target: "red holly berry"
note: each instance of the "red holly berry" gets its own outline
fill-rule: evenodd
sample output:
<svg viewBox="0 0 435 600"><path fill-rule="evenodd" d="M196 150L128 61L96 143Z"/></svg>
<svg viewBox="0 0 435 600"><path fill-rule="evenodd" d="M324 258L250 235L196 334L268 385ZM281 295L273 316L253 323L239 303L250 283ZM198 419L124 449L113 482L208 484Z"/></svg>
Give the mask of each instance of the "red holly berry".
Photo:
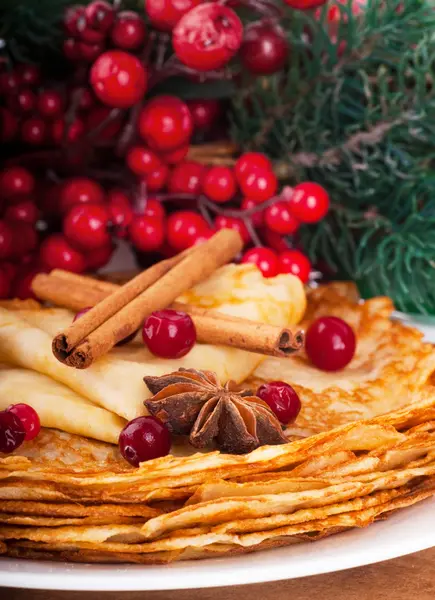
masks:
<svg viewBox="0 0 435 600"><path fill-rule="evenodd" d="M285 32L279 24L267 21L260 21L249 24L245 30L244 39L240 51L240 55L243 66L252 73L258 75L267 75L275 73L283 68L286 64L289 52L289 46Z"/></svg>
<svg viewBox="0 0 435 600"><path fill-rule="evenodd" d="M80 204L102 204L105 200L105 196L103 188L95 181L84 177L77 177L69 180L63 185L60 194L60 209L62 214L66 214L73 206Z"/></svg>
<svg viewBox="0 0 435 600"><path fill-rule="evenodd" d="M124 459L136 468L143 462L165 456L169 453L171 445L171 437L168 430L163 423L156 418L151 416L142 416L134 419L128 423L121 432L119 436L119 449Z"/></svg>
<svg viewBox="0 0 435 600"><path fill-rule="evenodd" d="M65 136L65 119L61 118L54 120L51 125L50 132L50 136L54 144L59 145L65 142L76 142L84 133L86 128L83 120L77 117L73 121L69 126Z"/></svg>
<svg viewBox="0 0 435 600"><path fill-rule="evenodd" d="M98 98L104 103L113 107L124 108L128 108L134 105L144 96L147 86L147 73L139 60L134 56L126 52L116 50L112 50L104 53L96 60L91 69L90 76L90 81L94 91Z"/></svg>
<svg viewBox="0 0 435 600"><path fill-rule="evenodd" d="M108 141L117 136L121 129L123 124L123 115L116 115L114 118L111 108L104 106L96 106L91 109L88 114L86 120L86 130L91 131L98 128L98 135L97 137L99 141ZM102 123L107 120L105 125ZM109 119L109 114L110 116L110 122Z"/></svg>
<svg viewBox="0 0 435 600"><path fill-rule="evenodd" d="M293 422L297 417L301 409L301 403L298 395L291 385L281 381L274 381L261 385L258 389L256 393L258 397L266 402L282 424L287 424Z"/></svg>
<svg viewBox="0 0 435 600"><path fill-rule="evenodd" d="M245 252L241 260L242 263L254 263L262 273L264 277L275 277L278 273L278 258L275 252L269 248L261 247L253 248Z"/></svg>
<svg viewBox="0 0 435 600"><path fill-rule="evenodd" d="M94 107L96 102L95 97L92 92L88 87L82 86L74 86L70 91L71 98L78 98L78 108L81 110L86 111Z"/></svg>
<svg viewBox="0 0 435 600"><path fill-rule="evenodd" d="M242 219L238 218L220 215L215 218L215 226L217 230L224 229L231 229L237 231L241 236L245 244L251 240L249 232L245 224Z"/></svg>
<svg viewBox="0 0 435 600"><path fill-rule="evenodd" d="M202 187L204 194L211 200L218 203L224 203L230 201L234 196L237 190L237 183L232 169L226 167L216 166L210 168L206 173L203 180Z"/></svg>
<svg viewBox="0 0 435 600"><path fill-rule="evenodd" d="M175 166L169 178L168 187L169 192L174 193L190 194L197 195L201 192L203 180L205 172L205 166L195 161L184 161Z"/></svg>
<svg viewBox="0 0 435 600"><path fill-rule="evenodd" d="M284 0L289 6L293 8L302 10L306 10L325 5L328 0Z"/></svg>
<svg viewBox="0 0 435 600"><path fill-rule="evenodd" d="M273 171L267 170L257 170L252 172L240 181L240 186L244 195L259 203L263 202L273 197L276 193L278 186L278 181Z"/></svg>
<svg viewBox="0 0 435 600"><path fill-rule="evenodd" d="M304 283L308 282L311 269L311 263L307 256L298 250L291 249L283 252L279 255L279 273L290 273L298 277Z"/></svg>
<svg viewBox="0 0 435 600"><path fill-rule="evenodd" d="M289 235L298 230L300 224L294 217L291 211L289 202L285 201L279 201L266 209L265 210L265 224L272 230L282 235Z"/></svg>
<svg viewBox="0 0 435 600"><path fill-rule="evenodd" d="M15 72L4 72L0 74L0 95L7 95L17 93L20 86L20 80L18 76Z"/></svg>
<svg viewBox="0 0 435 600"><path fill-rule="evenodd" d="M306 353L313 364L318 368L325 371L337 371L342 369L349 364L355 354L356 346L356 337L352 328L344 321L338 317L326 316L318 319L311 324L306 332L305 347Z"/></svg>
<svg viewBox="0 0 435 600"><path fill-rule="evenodd" d="M91 250L102 247L110 243L110 236L108 232L109 213L106 207L100 204L74 205L65 217L63 224L63 232L67 240L76 247L84 251Z"/></svg>
<svg viewBox="0 0 435 600"><path fill-rule="evenodd" d="M19 80L21 85L29 86L33 86L37 85L40 81L41 77L41 71L39 67L35 65L27 64L23 64L17 66L15 70L17 76Z"/></svg>
<svg viewBox="0 0 435 600"><path fill-rule="evenodd" d="M13 233L10 224L5 222L4 220L0 220L0 260L6 259L10 257L12 253L13 243Z"/></svg>
<svg viewBox="0 0 435 600"><path fill-rule="evenodd" d="M86 255L86 271L96 271L101 268L107 265L111 258L113 254L115 247L110 241L109 243L99 248L95 249L91 252Z"/></svg>
<svg viewBox="0 0 435 600"><path fill-rule="evenodd" d="M43 265L51 270L57 268L66 270L77 273L81 273L85 271L86 267L86 260L83 254L71 246L64 236L60 234L55 234L46 238L42 243L40 249L40 259Z"/></svg>
<svg viewBox="0 0 435 600"><path fill-rule="evenodd" d="M12 94L7 97L7 102L8 106L12 111L24 114L32 112L35 106L36 100L36 96L31 90L27 89L22 89L17 91L17 93L13 95Z"/></svg>
<svg viewBox="0 0 435 600"><path fill-rule="evenodd" d="M118 189L114 189L109 192L107 196L109 216L110 222L114 230L116 237L121 238L125 238L127 235L128 228L133 219L133 212L130 200L127 194L122 190Z"/></svg>
<svg viewBox="0 0 435 600"><path fill-rule="evenodd" d="M142 214L149 217L157 218L164 221L166 215L165 210L161 202L154 198L147 198L147 199L143 208Z"/></svg>
<svg viewBox="0 0 435 600"><path fill-rule="evenodd" d="M127 153L126 160L128 167L136 174L142 176L146 176L154 171L154 170L159 168L161 164L160 158L152 151L142 146L133 146Z"/></svg>
<svg viewBox="0 0 435 600"><path fill-rule="evenodd" d="M145 0L145 10L153 26L162 31L170 32L178 22L180 18L194 7L201 3L202 0Z"/></svg>
<svg viewBox="0 0 435 600"><path fill-rule="evenodd" d="M187 104L192 116L195 127L201 129L208 129L214 124L221 111L221 106L218 100L210 99L202 99L200 100L195 100L187 101Z"/></svg>
<svg viewBox="0 0 435 600"><path fill-rule="evenodd" d="M283 252L289 249L289 246L287 242L285 237L273 231L268 228L264 228L261 232L262 238L266 245L274 250L279 253Z"/></svg>
<svg viewBox="0 0 435 600"><path fill-rule="evenodd" d="M145 181L147 186L147 190L153 192L157 192L163 189L167 182L169 175L169 170L168 166L161 162L153 171L146 176Z"/></svg>
<svg viewBox="0 0 435 600"><path fill-rule="evenodd" d="M151 252L157 250L163 244L165 236L163 221L161 219L144 215L136 215L129 227L129 237L131 242L137 250L144 252Z"/></svg>
<svg viewBox="0 0 435 600"><path fill-rule="evenodd" d="M46 90L41 92L38 98L37 105L37 109L41 115L47 118L52 118L58 116L62 112L63 106L63 100L62 96L58 91L54 90Z"/></svg>
<svg viewBox="0 0 435 600"><path fill-rule="evenodd" d="M11 278L4 268L3 269L3 264L0 263L0 299L5 299L9 298L11 290L11 282L12 284ZM1 251L1 246L0 247L0 253ZM0 243L1 244L1 240Z"/></svg>
<svg viewBox="0 0 435 600"><path fill-rule="evenodd" d="M249 217L251 221L255 227L261 227L264 223L264 210L258 210L253 214ZM249 198L243 198L241 205L241 210L249 210L255 207L258 208L258 204L253 199Z"/></svg>
<svg viewBox="0 0 435 600"><path fill-rule="evenodd" d="M96 60L103 52L105 47L102 42L91 43L83 42L79 42L78 46L78 50L80 54L80 58L84 61L90 63Z"/></svg>
<svg viewBox="0 0 435 600"><path fill-rule="evenodd" d="M178 211L173 213L168 217L167 224L167 238L170 245L177 250L181 251L193 245L197 238L204 231L209 230L209 225L201 215L195 212L185 210L187 211Z"/></svg>
<svg viewBox="0 0 435 600"><path fill-rule="evenodd" d="M117 47L126 50L136 50L144 44L146 37L146 26L144 20L136 13L132 11L123 11L118 13L111 32L111 39L113 44Z"/></svg>
<svg viewBox="0 0 435 600"><path fill-rule="evenodd" d="M115 12L113 6L103 0L95 0L88 5L85 9L85 13L88 26L100 32L107 33L111 28L115 18Z"/></svg>
<svg viewBox="0 0 435 600"><path fill-rule="evenodd" d="M10 111L4 107L0 107L0 141L4 143L8 142L14 139L18 130L18 120L14 114Z"/></svg>
<svg viewBox="0 0 435 600"><path fill-rule="evenodd" d="M172 151L168 152L160 153L161 158L165 163L170 165L177 164L183 160L187 156L189 149L189 145L187 144Z"/></svg>
<svg viewBox="0 0 435 600"><path fill-rule="evenodd" d="M28 144L35 145L41 145L45 140L47 136L47 127L45 122L41 119L37 117L31 117L23 122L21 126L21 137L24 142Z"/></svg>
<svg viewBox="0 0 435 600"><path fill-rule="evenodd" d="M195 326L190 315L183 312L170 309L161 310L153 312L145 321L142 332L144 342L154 355L164 358L180 358L186 355L192 348L196 341L196 333Z"/></svg>
<svg viewBox="0 0 435 600"><path fill-rule="evenodd" d="M63 22L66 33L74 37L80 36L82 32L86 27L87 23L85 12L85 7L77 5L73 5L66 9Z"/></svg>
<svg viewBox="0 0 435 600"><path fill-rule="evenodd" d="M319 221L325 217L329 208L329 196L327 192L323 187L316 183L310 182L304 182L294 186L293 195L289 201L290 205L290 209L296 219L303 223L314 223Z"/></svg>
<svg viewBox="0 0 435 600"><path fill-rule="evenodd" d="M175 52L180 61L190 68L200 71L208 71L224 67L237 52L242 42L243 34L243 26L237 14L229 7L213 2L206 2L194 7L180 19L173 30L172 41Z"/></svg>
<svg viewBox="0 0 435 600"><path fill-rule="evenodd" d="M234 168L236 177L240 185L250 174L257 172L258 171L272 171L273 167L271 162L264 154L255 152L248 152L241 155L237 161Z"/></svg>
<svg viewBox="0 0 435 600"><path fill-rule="evenodd" d="M35 182L32 174L26 169L18 166L16 167L8 167L0 172L0 197L8 198L14 196L24 194L29 194L33 192L35 186Z"/></svg>
<svg viewBox="0 0 435 600"><path fill-rule="evenodd" d="M28 223L34 226L38 219L39 213L35 203L29 199L23 199L8 206L5 211L4 216L5 219L11 221L20 221Z"/></svg>
<svg viewBox="0 0 435 600"><path fill-rule="evenodd" d="M80 61L82 57L80 47L80 43L77 39L69 38L63 42L63 52L66 58L71 61L75 62Z"/></svg>
<svg viewBox="0 0 435 600"><path fill-rule="evenodd" d="M193 129L193 123L191 115L187 106L184 102L175 96L161 95L148 102L141 112L139 117L138 126L140 134L150 147L158 151L165 152L172 151L188 143Z"/></svg>

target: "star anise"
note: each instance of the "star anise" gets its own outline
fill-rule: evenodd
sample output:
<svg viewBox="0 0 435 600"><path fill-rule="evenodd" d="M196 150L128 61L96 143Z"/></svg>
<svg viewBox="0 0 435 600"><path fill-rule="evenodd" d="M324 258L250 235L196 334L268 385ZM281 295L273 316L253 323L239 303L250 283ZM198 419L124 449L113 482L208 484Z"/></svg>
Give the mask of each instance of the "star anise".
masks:
<svg viewBox="0 0 435 600"><path fill-rule="evenodd" d="M189 435L190 442L195 448L209 447L214 441L220 450L235 454L243 454L251 451L260 446L282 444L288 441L283 434L281 425L266 403L249 390L237 391L234 382L229 382L222 386L213 372L182 368L177 371L160 377L145 377L144 381L154 396L144 402L149 413L164 422L170 431L176 434Z"/></svg>

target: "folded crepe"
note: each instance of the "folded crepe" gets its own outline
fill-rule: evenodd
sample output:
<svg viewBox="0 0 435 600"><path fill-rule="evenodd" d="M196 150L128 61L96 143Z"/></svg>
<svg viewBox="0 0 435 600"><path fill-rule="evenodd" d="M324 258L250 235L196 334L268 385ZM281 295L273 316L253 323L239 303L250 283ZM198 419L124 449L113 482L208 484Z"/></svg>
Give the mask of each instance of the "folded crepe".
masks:
<svg viewBox="0 0 435 600"><path fill-rule="evenodd" d="M115 444L118 442L119 433L127 422L117 415L96 405L65 386L44 375L30 370L18 368L9 368L5 366L0 366L0 410L5 410L10 404L25 403L33 407L37 412L43 427L56 428L71 433Z"/></svg>
<svg viewBox="0 0 435 600"><path fill-rule="evenodd" d="M84 398L128 420L147 413L142 401L150 394L143 382L144 375L160 376L184 366L215 371L223 382L230 379L241 383L265 357L233 348L198 344L183 359L173 360L156 358L140 343L117 348L85 370L76 370L61 364L52 354L51 344L53 335L72 321L73 314L67 311L52 309L48 311L42 310L11 311L0 307L0 362L39 372L63 384ZM196 286L179 300L202 306L208 306L226 313L276 325L296 324L302 317L306 306L305 292L299 279L290 275L282 275L266 280L253 265L228 265L217 271L207 280ZM57 426L55 413L53 426L63 429L60 420Z"/></svg>

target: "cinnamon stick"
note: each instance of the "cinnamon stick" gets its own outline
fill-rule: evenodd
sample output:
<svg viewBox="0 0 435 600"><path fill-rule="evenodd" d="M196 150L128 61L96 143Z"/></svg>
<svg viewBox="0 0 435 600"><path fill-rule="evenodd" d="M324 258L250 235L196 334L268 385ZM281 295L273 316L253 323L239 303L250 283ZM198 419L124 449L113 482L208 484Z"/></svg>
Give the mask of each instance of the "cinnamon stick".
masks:
<svg viewBox="0 0 435 600"><path fill-rule="evenodd" d="M198 341L204 343L226 345L267 355L282 357L288 356L301 349L304 339L303 332L257 322L228 315L215 310L206 309L179 302L173 302L171 308L186 312L191 315L195 325ZM96 304L118 289L119 285L60 270L55 270L48 275L39 273L32 282L33 291L41 299L77 311Z"/></svg>
<svg viewBox="0 0 435 600"><path fill-rule="evenodd" d="M139 275L103 300L69 327L54 338L52 347L55 357L66 365L78 368L87 368L98 358L105 354L117 343L138 329L146 317L154 311L167 307L180 295L194 285L207 277L218 268L233 258L244 246L239 234L232 230L221 230L205 243L192 249L187 253L159 263Z"/></svg>

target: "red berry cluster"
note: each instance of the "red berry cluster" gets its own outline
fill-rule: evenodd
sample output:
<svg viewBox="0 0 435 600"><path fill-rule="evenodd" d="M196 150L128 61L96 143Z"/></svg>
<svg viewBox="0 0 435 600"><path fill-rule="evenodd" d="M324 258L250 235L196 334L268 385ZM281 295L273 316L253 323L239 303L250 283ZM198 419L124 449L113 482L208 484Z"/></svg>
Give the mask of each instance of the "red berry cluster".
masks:
<svg viewBox="0 0 435 600"><path fill-rule="evenodd" d="M30 441L36 437L40 430L40 421L37 412L30 406L23 403L13 405L9 406L6 410L0 411L0 452L7 454L11 453L19 447L25 441Z"/></svg>

